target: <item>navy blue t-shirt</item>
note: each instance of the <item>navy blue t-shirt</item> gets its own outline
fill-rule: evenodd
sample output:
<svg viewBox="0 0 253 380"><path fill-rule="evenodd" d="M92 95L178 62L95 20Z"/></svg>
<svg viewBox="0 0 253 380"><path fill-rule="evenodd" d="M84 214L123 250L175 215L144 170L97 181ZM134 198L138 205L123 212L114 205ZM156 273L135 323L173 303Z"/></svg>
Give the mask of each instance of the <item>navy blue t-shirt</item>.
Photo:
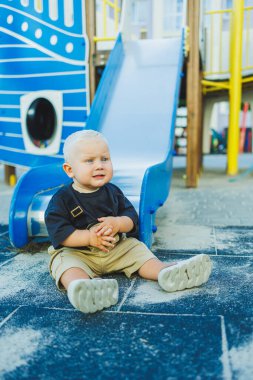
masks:
<svg viewBox="0 0 253 380"><path fill-rule="evenodd" d="M64 186L54 194L49 203L45 213L45 221L51 243L56 248L60 248L62 242L77 229L87 229L87 227L98 223L97 218L109 216L128 216L134 222L134 229L126 235L138 238L138 216L136 211L133 206L118 187L110 183L108 183L95 192L89 193L81 193L72 188L72 184Z"/></svg>

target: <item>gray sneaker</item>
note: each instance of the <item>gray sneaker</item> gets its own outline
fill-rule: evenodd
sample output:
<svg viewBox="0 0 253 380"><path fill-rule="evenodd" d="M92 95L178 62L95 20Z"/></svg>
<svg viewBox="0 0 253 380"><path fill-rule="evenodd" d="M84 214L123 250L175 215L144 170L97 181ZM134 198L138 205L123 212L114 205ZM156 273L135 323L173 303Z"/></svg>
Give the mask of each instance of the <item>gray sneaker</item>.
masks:
<svg viewBox="0 0 253 380"><path fill-rule="evenodd" d="M77 309L84 313L93 313L109 307L116 304L118 301L118 282L114 279L79 279L71 282L68 288L67 293L70 303Z"/></svg>
<svg viewBox="0 0 253 380"><path fill-rule="evenodd" d="M174 265L165 268L161 270L158 276L158 282L162 289L168 292L173 292L190 288L195 287L207 282L211 273L212 269L212 263L209 256L205 254L201 254L194 256L189 259L181 261Z"/></svg>

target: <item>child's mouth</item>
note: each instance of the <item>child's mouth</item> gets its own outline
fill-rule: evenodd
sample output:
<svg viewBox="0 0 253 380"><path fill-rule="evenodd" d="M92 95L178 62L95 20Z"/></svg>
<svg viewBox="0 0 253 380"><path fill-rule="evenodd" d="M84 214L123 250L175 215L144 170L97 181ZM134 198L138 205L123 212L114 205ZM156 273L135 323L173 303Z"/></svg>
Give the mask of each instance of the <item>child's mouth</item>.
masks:
<svg viewBox="0 0 253 380"><path fill-rule="evenodd" d="M104 175L96 175L94 176L93 177L93 178L98 179L102 179L106 176Z"/></svg>

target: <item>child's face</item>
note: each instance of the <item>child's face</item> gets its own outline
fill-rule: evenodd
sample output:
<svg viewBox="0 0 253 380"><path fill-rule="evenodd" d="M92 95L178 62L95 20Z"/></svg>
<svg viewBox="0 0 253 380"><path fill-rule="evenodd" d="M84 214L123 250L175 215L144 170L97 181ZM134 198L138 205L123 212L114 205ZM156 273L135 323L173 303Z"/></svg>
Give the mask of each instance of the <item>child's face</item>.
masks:
<svg viewBox="0 0 253 380"><path fill-rule="evenodd" d="M113 175L113 170L108 146L101 138L93 138L77 142L73 147L71 154L70 162L63 165L63 167L68 176L73 179L75 184L87 191L94 191L110 181Z"/></svg>

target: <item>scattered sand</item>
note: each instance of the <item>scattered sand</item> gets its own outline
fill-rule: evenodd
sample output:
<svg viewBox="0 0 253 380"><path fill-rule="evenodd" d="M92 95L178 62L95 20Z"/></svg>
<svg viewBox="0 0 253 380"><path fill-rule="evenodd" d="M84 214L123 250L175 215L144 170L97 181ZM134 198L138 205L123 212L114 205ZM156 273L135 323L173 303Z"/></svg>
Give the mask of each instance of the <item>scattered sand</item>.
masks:
<svg viewBox="0 0 253 380"><path fill-rule="evenodd" d="M157 282L151 281L146 281L142 284L138 285L134 293L134 295L130 300L130 304L134 304L138 305L142 304L152 304L167 303L193 295L198 294L203 289L197 288L189 289L172 293L168 293L161 289Z"/></svg>
<svg viewBox="0 0 253 380"><path fill-rule="evenodd" d="M232 348L229 352L230 357L233 371L237 372L236 378L239 379L252 379L253 369L253 363L252 359L253 355L253 340L250 342L242 345L238 347L232 347Z"/></svg>
<svg viewBox="0 0 253 380"><path fill-rule="evenodd" d="M0 337L0 371L1 375L11 372L22 366L27 365L32 358L38 347L42 336L40 332L30 328L25 329L21 329L15 330L11 329L5 330L4 335Z"/></svg>
<svg viewBox="0 0 253 380"><path fill-rule="evenodd" d="M13 296L21 291L34 290L36 286L40 287L39 279L44 273L48 273L47 264L50 256L45 253L37 253L33 255L29 254L20 254L14 257L12 260L1 267L1 275L0 296L0 300Z"/></svg>
<svg viewBox="0 0 253 380"><path fill-rule="evenodd" d="M155 242L153 248L161 249L178 250L205 250L209 249L214 251L215 243L213 233L213 228L205 226L183 225L173 225L166 220L159 221L159 227L155 237Z"/></svg>

